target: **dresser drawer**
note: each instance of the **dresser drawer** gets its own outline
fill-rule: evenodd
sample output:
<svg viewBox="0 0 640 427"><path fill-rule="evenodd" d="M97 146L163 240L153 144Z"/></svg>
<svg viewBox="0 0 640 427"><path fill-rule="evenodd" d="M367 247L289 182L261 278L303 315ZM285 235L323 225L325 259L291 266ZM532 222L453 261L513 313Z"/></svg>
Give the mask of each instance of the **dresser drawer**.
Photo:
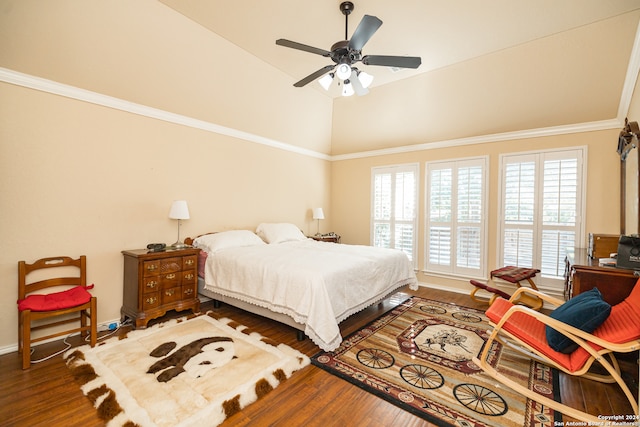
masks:
<svg viewBox="0 0 640 427"><path fill-rule="evenodd" d="M197 282L197 277L196 270L189 270L187 271L183 271L182 274L182 280L181 284L184 285L189 285L196 284Z"/></svg>
<svg viewBox="0 0 640 427"><path fill-rule="evenodd" d="M181 300L182 296L181 287L174 287L172 288L166 288L162 290L162 304L168 304L176 302Z"/></svg>
<svg viewBox="0 0 640 427"><path fill-rule="evenodd" d="M167 289L181 286L182 276L182 272L178 271L179 272L172 272L163 274L159 277L162 290L163 289Z"/></svg>
<svg viewBox="0 0 640 427"><path fill-rule="evenodd" d="M160 259L160 274L163 274L175 272L182 270L182 257L176 257L172 258Z"/></svg>
<svg viewBox="0 0 640 427"><path fill-rule="evenodd" d="M152 260L148 261L144 261L143 264L143 275L145 276L158 275L160 270L160 260Z"/></svg>
<svg viewBox="0 0 640 427"><path fill-rule="evenodd" d="M190 256L186 256L182 257L182 270L194 269L196 267L197 259L197 255L194 255Z"/></svg>
<svg viewBox="0 0 640 427"><path fill-rule="evenodd" d="M187 299L196 298L197 292L197 286L195 285L190 285L188 286L182 286L182 297L183 299Z"/></svg>
<svg viewBox="0 0 640 427"><path fill-rule="evenodd" d="M142 306L143 310L148 310L159 306L160 304L159 292L154 292L153 293L149 293L144 295L142 301Z"/></svg>
<svg viewBox="0 0 640 427"><path fill-rule="evenodd" d="M160 281L159 276L150 276L148 277L144 277L142 281L143 293L156 292L157 292L160 287Z"/></svg>

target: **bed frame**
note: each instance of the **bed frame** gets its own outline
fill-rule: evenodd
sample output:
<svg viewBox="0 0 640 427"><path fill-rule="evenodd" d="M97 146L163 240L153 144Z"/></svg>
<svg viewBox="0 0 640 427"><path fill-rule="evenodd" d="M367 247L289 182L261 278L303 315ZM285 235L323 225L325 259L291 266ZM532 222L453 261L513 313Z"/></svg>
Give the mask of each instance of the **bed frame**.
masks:
<svg viewBox="0 0 640 427"><path fill-rule="evenodd" d="M297 338L300 342L306 339L305 328L305 324L296 322L295 320L286 314L274 312L268 309L227 296L219 294L205 288L205 282L203 278L198 277L198 293L201 295L214 301L214 308L218 308L221 302L225 303L240 309L278 322L289 326L297 330ZM400 291L401 287L382 297L377 303L380 304L387 298ZM192 245L195 238L186 237L184 241L186 245ZM204 233L203 235L208 234L214 233Z"/></svg>
<svg viewBox="0 0 640 427"><path fill-rule="evenodd" d="M304 331L305 325L295 321L289 316L281 313L277 313L265 308L239 300L234 298L219 294L205 288L204 278L198 277L198 293L201 295L214 301L214 308L219 308L221 303L225 303L248 312L267 318L292 327L297 330L297 339L302 342L306 337ZM202 234L193 238L189 237L185 238L184 243L188 245L192 246L195 238L208 234L213 234L217 232L214 232Z"/></svg>
<svg viewBox="0 0 640 427"><path fill-rule="evenodd" d="M214 308L220 307L220 302L225 303L240 309L290 326L297 330L297 339L302 342L306 337L304 332L305 326L304 324L296 322L289 316L281 313L277 313L265 308L239 300L234 298L219 294L204 288L205 284L204 279L198 277L198 293L203 296L212 299L214 302Z"/></svg>

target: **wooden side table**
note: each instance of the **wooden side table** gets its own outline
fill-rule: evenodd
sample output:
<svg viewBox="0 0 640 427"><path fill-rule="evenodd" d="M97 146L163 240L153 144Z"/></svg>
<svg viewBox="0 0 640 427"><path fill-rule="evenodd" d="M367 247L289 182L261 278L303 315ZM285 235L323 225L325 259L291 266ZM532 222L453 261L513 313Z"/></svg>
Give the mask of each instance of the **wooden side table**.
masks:
<svg viewBox="0 0 640 427"><path fill-rule="evenodd" d="M123 305L121 309L122 318L129 318L133 320L136 328L140 327L145 328L149 320L165 315L170 310L182 311L191 309L194 313L199 311L199 301L197 291L197 268L199 249L195 248L184 248L186 249L169 250L158 252L154 252L144 249L122 251L124 259Z"/></svg>

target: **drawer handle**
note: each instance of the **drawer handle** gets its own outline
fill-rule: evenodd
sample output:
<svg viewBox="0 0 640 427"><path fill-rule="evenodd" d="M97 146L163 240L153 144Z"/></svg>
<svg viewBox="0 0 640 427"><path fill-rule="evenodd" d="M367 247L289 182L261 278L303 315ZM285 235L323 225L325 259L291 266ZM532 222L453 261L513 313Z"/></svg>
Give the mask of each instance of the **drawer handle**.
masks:
<svg viewBox="0 0 640 427"><path fill-rule="evenodd" d="M185 277L187 280L190 280L194 278L194 275L191 273L188 274L186 274Z"/></svg>
<svg viewBox="0 0 640 427"><path fill-rule="evenodd" d="M185 263L186 265L190 266L194 264L194 260L190 259L188 260L186 260Z"/></svg>
<svg viewBox="0 0 640 427"><path fill-rule="evenodd" d="M184 294L189 295L191 295L193 293L193 289L189 288L190 289L186 289L184 293Z"/></svg>
<svg viewBox="0 0 640 427"><path fill-rule="evenodd" d="M173 296L175 292L175 290L173 289L168 289L170 290L166 290L165 293L166 296Z"/></svg>
<svg viewBox="0 0 640 427"><path fill-rule="evenodd" d="M154 264L151 264L147 266L147 270L150 271L152 271L156 269L158 267Z"/></svg>
<svg viewBox="0 0 640 427"><path fill-rule="evenodd" d="M155 281L150 281L146 283L146 286L151 289L155 288L157 284L157 282Z"/></svg>
<svg viewBox="0 0 640 427"><path fill-rule="evenodd" d="M172 273L173 274L168 274L165 276L167 280L168 279L173 279L177 276L176 275Z"/></svg>
<svg viewBox="0 0 640 427"><path fill-rule="evenodd" d="M157 301L157 297L153 296L155 297L150 297L145 300L147 304L153 304Z"/></svg>

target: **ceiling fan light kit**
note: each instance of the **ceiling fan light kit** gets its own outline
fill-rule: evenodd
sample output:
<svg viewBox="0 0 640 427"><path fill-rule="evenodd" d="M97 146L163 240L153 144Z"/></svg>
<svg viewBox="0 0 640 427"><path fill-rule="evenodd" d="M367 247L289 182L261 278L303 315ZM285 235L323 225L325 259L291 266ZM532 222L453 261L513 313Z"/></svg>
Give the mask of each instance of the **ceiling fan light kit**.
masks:
<svg viewBox="0 0 640 427"><path fill-rule="evenodd" d="M335 77L342 80L342 96L350 96L356 93L360 96L366 94L373 80L373 76L357 69L353 64L360 62L366 65L417 69L421 63L421 57L390 56L372 55L362 56L361 50L382 24L381 20L374 16L364 15L358 26L349 40L348 37L348 17L354 9L353 2L342 2L339 9L345 17L345 40L336 42L329 51L284 39L276 39L276 44L282 46L304 51L330 58L335 64L325 66L294 84L295 87L302 87L314 80L319 78L319 84L328 91Z"/></svg>

